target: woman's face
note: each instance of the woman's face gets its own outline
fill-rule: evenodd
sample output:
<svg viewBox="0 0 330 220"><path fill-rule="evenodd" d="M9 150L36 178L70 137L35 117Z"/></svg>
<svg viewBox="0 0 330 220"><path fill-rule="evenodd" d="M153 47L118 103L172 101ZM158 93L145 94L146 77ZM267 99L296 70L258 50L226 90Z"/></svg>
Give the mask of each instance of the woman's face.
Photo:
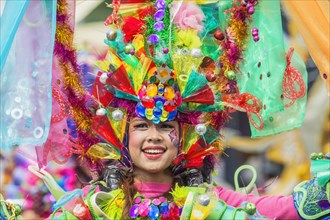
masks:
<svg viewBox="0 0 330 220"><path fill-rule="evenodd" d="M151 121L144 119L135 117L131 121L129 127L128 133L128 137L129 143L128 142L129 151L134 167L135 171L144 172L149 174L151 173L155 174L157 173L164 172L171 164L173 160L178 154L179 132L179 126L178 122L174 121L160 123L156 125Z"/></svg>

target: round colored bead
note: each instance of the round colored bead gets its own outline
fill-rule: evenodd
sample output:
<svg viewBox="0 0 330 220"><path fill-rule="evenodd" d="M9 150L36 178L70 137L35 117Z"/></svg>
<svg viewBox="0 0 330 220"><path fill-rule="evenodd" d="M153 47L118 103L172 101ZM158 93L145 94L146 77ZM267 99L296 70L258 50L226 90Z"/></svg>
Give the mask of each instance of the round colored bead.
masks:
<svg viewBox="0 0 330 220"><path fill-rule="evenodd" d="M149 211L149 206L147 204L143 203L141 203L140 205L139 203L138 211L139 215L143 217L147 216Z"/></svg>
<svg viewBox="0 0 330 220"><path fill-rule="evenodd" d="M160 122L160 118L154 117L152 120L153 123L155 124L159 124Z"/></svg>
<svg viewBox="0 0 330 220"><path fill-rule="evenodd" d="M136 204L139 204L142 200L141 196L139 196L135 198L134 201Z"/></svg>
<svg viewBox="0 0 330 220"><path fill-rule="evenodd" d="M164 117L162 116L158 118L161 120L159 121L163 122L167 121L167 117Z"/></svg>
<svg viewBox="0 0 330 220"><path fill-rule="evenodd" d="M168 48L163 48L163 52L164 54L168 54L169 50Z"/></svg>
<svg viewBox="0 0 330 220"><path fill-rule="evenodd" d="M250 215L254 215L256 212L256 206L252 203L247 203L245 207L245 212Z"/></svg>
<svg viewBox="0 0 330 220"><path fill-rule="evenodd" d="M317 156L318 154L314 152L314 153L311 154L310 158L313 160L317 159Z"/></svg>
<svg viewBox="0 0 330 220"><path fill-rule="evenodd" d="M145 118L147 118L149 120L153 120L154 118L155 117L151 114L152 115L146 114Z"/></svg>
<svg viewBox="0 0 330 220"><path fill-rule="evenodd" d="M258 31L258 28L253 28L252 30L253 34L254 32L257 33L258 33L259 29Z"/></svg>
<svg viewBox="0 0 330 220"><path fill-rule="evenodd" d="M217 40L221 41L224 40L224 35L222 31L218 30L216 30L214 34L214 36Z"/></svg>
<svg viewBox="0 0 330 220"><path fill-rule="evenodd" d="M159 207L160 213L163 214L168 212L169 208L169 206L167 202L165 201L166 202L162 202L162 203Z"/></svg>
<svg viewBox="0 0 330 220"><path fill-rule="evenodd" d="M174 82L174 79L172 78L168 80L167 84L170 86L172 86Z"/></svg>
<svg viewBox="0 0 330 220"><path fill-rule="evenodd" d="M254 36L253 39L256 43L257 42L260 40L259 36Z"/></svg>
<svg viewBox="0 0 330 220"><path fill-rule="evenodd" d="M131 51L135 49L134 48L132 44L128 44L124 47L124 51L126 54L130 54Z"/></svg>
<svg viewBox="0 0 330 220"><path fill-rule="evenodd" d="M177 110L176 109L171 112L169 112L168 119L168 121L170 121L174 120L177 114Z"/></svg>
<svg viewBox="0 0 330 220"><path fill-rule="evenodd" d="M175 106L173 101L166 101L164 104L164 108L167 112L171 112L175 110L176 108L176 106Z"/></svg>
<svg viewBox="0 0 330 220"><path fill-rule="evenodd" d="M163 117L167 118L169 114L170 113L164 110L162 112L162 117Z"/></svg>
<svg viewBox="0 0 330 220"><path fill-rule="evenodd" d="M117 37L117 32L114 30L109 30L106 34L107 39L110 41L114 41Z"/></svg>
<svg viewBox="0 0 330 220"><path fill-rule="evenodd" d="M161 109L156 107L156 108L153 109L153 115L158 118L159 117L162 115L162 110Z"/></svg>
<svg viewBox="0 0 330 220"><path fill-rule="evenodd" d="M236 77L236 73L234 71L230 70L228 71L227 71L224 73L225 77L229 79L230 80L235 80Z"/></svg>
<svg viewBox="0 0 330 220"><path fill-rule="evenodd" d="M152 97L156 96L158 92L158 89L156 84L149 84L147 87L146 92L147 96Z"/></svg>
<svg viewBox="0 0 330 220"><path fill-rule="evenodd" d="M150 77L149 81L151 82L149 83L156 83L157 78L155 76L151 76L153 77Z"/></svg>
<svg viewBox="0 0 330 220"><path fill-rule="evenodd" d="M146 112L146 108L140 103L139 102L136 106L136 112L137 116L141 117L145 117Z"/></svg>
<svg viewBox="0 0 330 220"><path fill-rule="evenodd" d="M253 6L252 6L248 8L248 13L250 14L254 14L255 10Z"/></svg>
<svg viewBox="0 0 330 220"><path fill-rule="evenodd" d="M153 115L153 108L147 108L146 111L146 115Z"/></svg>
<svg viewBox="0 0 330 220"><path fill-rule="evenodd" d="M162 69L161 71L160 69L159 76L162 78L166 78L168 76L168 72L164 69Z"/></svg>
<svg viewBox="0 0 330 220"><path fill-rule="evenodd" d="M137 218L139 215L139 210L138 212L139 208L139 205L133 205L130 210L129 214L131 218Z"/></svg>
<svg viewBox="0 0 330 220"><path fill-rule="evenodd" d="M161 109L163 106L163 102L161 101L157 101L156 103L156 107Z"/></svg>
<svg viewBox="0 0 330 220"><path fill-rule="evenodd" d="M161 202L159 198L154 198L156 199L153 199L152 203L157 206L161 204Z"/></svg>
<svg viewBox="0 0 330 220"><path fill-rule="evenodd" d="M175 94L175 92L172 86L166 86L165 88L164 95L165 99L170 100L172 100L174 98Z"/></svg>
<svg viewBox="0 0 330 220"><path fill-rule="evenodd" d="M216 79L217 78L215 74L211 71L210 71L206 73L206 78L208 82L214 82Z"/></svg>
<svg viewBox="0 0 330 220"><path fill-rule="evenodd" d="M153 108L155 105L155 103L153 99L147 96L146 96L142 98L141 101L142 105L146 108Z"/></svg>
<svg viewBox="0 0 330 220"><path fill-rule="evenodd" d="M130 52L131 55L134 55L135 54L135 50L133 48Z"/></svg>
<svg viewBox="0 0 330 220"><path fill-rule="evenodd" d="M152 204L152 205L149 206L148 218L149 217L151 219L157 219L159 217L160 213L160 212L157 206Z"/></svg>

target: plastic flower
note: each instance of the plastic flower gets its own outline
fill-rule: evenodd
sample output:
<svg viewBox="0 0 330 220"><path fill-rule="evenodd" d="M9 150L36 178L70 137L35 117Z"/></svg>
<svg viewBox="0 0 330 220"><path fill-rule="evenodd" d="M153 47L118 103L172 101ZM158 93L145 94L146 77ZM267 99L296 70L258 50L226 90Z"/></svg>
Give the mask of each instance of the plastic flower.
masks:
<svg viewBox="0 0 330 220"><path fill-rule="evenodd" d="M174 202L179 206L183 207L184 205L189 192L190 191L186 188L188 187L180 187L176 182L175 188L169 193L172 195L173 199Z"/></svg>
<svg viewBox="0 0 330 220"><path fill-rule="evenodd" d="M194 48L199 48L202 44L200 39L197 34L197 31L195 30L190 29L188 30L181 30L176 32L176 39L175 46L181 48L186 48L190 50Z"/></svg>
<svg viewBox="0 0 330 220"><path fill-rule="evenodd" d="M196 3L192 2L184 2L181 4L177 2L175 2L173 6L170 10L171 16L174 17L174 18L173 22L175 26L179 28L179 29L186 30L190 28L196 30L197 30L198 33L202 32L203 28L203 21L205 18L205 16L203 12Z"/></svg>

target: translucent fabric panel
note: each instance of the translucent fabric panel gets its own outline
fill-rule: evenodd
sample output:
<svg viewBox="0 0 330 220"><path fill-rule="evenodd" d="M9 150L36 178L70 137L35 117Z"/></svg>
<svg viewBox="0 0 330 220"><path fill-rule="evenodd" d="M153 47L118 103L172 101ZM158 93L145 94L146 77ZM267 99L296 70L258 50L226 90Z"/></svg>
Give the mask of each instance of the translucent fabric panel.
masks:
<svg viewBox="0 0 330 220"><path fill-rule="evenodd" d="M56 21L56 0L52 1L36 0L31 1L25 0L7 1L1 19L1 32L9 30L11 35L5 45L1 45L1 64L4 64L1 73L0 89L1 95L1 107L0 116L1 134L0 132L1 146L4 149L9 149L14 145L26 144L41 145L47 140L52 109L51 106L51 99L52 95L51 91L52 61ZM3 30L2 28L10 26L8 30ZM17 29L11 25L17 25ZM5 60L6 55L4 54L9 54ZM25 11L23 7L27 7Z"/></svg>

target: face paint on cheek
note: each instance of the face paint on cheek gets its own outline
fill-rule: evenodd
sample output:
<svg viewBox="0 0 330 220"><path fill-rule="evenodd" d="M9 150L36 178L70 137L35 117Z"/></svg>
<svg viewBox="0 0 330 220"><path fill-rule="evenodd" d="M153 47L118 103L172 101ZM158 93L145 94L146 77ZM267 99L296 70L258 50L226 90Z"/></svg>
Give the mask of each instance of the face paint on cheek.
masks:
<svg viewBox="0 0 330 220"><path fill-rule="evenodd" d="M179 149L179 137L178 133L176 129L173 129L169 134L170 139L173 145L178 149Z"/></svg>

